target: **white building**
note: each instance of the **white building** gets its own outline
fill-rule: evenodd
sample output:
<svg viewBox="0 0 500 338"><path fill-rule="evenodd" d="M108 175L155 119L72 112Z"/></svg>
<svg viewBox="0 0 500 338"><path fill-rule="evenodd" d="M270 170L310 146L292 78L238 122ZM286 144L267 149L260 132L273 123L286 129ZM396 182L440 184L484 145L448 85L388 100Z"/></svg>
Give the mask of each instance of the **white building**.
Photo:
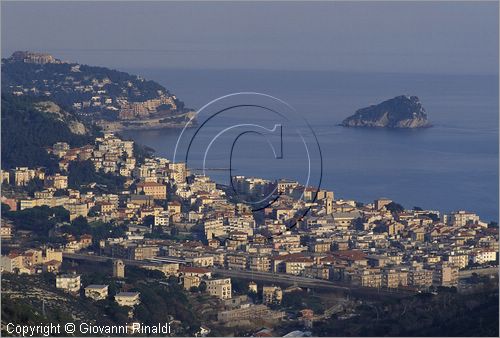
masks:
<svg viewBox="0 0 500 338"><path fill-rule="evenodd" d="M92 284L94 285L88 285L85 289L85 296L94 300L102 300L107 298L108 294L108 285L96 285Z"/></svg>
<svg viewBox="0 0 500 338"><path fill-rule="evenodd" d="M215 296L221 299L228 299L232 298L232 293L231 280L230 278L227 278L223 279L217 279L207 280L205 281L207 286L207 291L210 295Z"/></svg>
<svg viewBox="0 0 500 338"><path fill-rule="evenodd" d="M492 250L482 250L474 252L470 255L471 261L478 264L483 264L496 261L497 256L497 252L496 252Z"/></svg>
<svg viewBox="0 0 500 338"><path fill-rule="evenodd" d="M450 216L450 221L452 225L457 226L464 226L470 223L475 224L479 222L480 220L479 216L478 216L474 213L469 212L465 211L461 210L463 211L452 212Z"/></svg>
<svg viewBox="0 0 500 338"><path fill-rule="evenodd" d="M136 305L140 304L140 293L138 292L121 292L117 294L116 294L114 298L117 303L121 306L127 306L132 307Z"/></svg>
<svg viewBox="0 0 500 338"><path fill-rule="evenodd" d="M169 226L170 223L169 218L169 213L167 212L162 212L158 215L154 216L154 225L157 226Z"/></svg>
<svg viewBox="0 0 500 338"><path fill-rule="evenodd" d="M65 290L66 291L74 293L78 293L80 289L81 285L80 275L72 274L62 274L64 275L60 275L56 276L56 288Z"/></svg>

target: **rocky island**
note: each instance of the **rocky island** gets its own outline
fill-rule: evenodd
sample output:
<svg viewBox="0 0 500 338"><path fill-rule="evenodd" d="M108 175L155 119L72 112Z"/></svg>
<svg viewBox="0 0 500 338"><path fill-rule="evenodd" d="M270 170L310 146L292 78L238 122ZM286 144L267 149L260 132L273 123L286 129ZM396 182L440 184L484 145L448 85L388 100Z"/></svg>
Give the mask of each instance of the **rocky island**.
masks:
<svg viewBox="0 0 500 338"><path fill-rule="evenodd" d="M381 128L417 128L430 127L426 112L417 96L411 96L401 95L378 104L363 108L356 111L355 114L345 119L341 124L343 127L358 127Z"/></svg>

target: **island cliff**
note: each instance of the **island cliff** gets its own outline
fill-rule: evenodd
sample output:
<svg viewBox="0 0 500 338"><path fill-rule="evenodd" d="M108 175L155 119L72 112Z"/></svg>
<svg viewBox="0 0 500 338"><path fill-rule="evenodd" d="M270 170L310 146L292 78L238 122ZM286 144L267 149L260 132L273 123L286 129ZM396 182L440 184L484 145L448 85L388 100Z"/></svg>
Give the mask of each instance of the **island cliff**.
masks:
<svg viewBox="0 0 500 338"><path fill-rule="evenodd" d="M422 128L431 126L427 119L427 115L425 110L421 104L418 97L412 96L401 95L378 104L363 108L356 111L355 114L345 119L341 124L343 127L359 127L382 128Z"/></svg>

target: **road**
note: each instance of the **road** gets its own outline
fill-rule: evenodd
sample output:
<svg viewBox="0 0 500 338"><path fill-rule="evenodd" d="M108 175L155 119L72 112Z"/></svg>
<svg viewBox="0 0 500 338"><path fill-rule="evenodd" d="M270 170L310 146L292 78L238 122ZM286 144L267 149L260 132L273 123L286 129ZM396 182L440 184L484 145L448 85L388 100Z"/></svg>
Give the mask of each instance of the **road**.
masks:
<svg viewBox="0 0 500 338"><path fill-rule="evenodd" d="M358 297L372 297L381 298L385 297L396 298L402 298L416 293L410 290L380 289L357 286L345 283L310 278L279 273L267 272L260 272L241 270L230 270L213 267L209 269L214 273L224 276L249 280L269 282L280 284L292 285L296 285L300 287L334 291L343 294ZM117 260L118 258L94 255L71 253L64 253L63 258L71 260L84 260L96 262L105 262L109 260ZM139 266L144 265L153 265L154 262L146 260L137 260L121 259L125 265Z"/></svg>

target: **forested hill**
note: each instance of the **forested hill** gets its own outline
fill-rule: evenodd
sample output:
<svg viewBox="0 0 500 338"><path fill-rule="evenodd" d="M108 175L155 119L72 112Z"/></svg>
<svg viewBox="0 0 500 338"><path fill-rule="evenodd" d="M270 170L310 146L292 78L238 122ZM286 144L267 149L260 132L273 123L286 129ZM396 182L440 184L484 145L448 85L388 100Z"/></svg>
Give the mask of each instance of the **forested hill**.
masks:
<svg viewBox="0 0 500 338"><path fill-rule="evenodd" d="M2 93L18 96L44 97L53 101L69 112L93 121L108 121L139 120L158 116L165 117L181 115L186 112L183 102L161 85L138 76L107 68L61 61L48 54L31 52L16 52L10 57L2 60Z"/></svg>
<svg viewBox="0 0 500 338"><path fill-rule="evenodd" d="M24 97L18 97L2 94L1 101L1 126L2 130L1 137L1 161L2 169L9 169L18 166L26 166L30 167L41 166L47 167L49 171L57 166L57 162L54 156L48 154L45 148L57 142L66 142L73 146L81 146L93 142L94 136L97 132L79 121L52 102L38 98Z"/></svg>

